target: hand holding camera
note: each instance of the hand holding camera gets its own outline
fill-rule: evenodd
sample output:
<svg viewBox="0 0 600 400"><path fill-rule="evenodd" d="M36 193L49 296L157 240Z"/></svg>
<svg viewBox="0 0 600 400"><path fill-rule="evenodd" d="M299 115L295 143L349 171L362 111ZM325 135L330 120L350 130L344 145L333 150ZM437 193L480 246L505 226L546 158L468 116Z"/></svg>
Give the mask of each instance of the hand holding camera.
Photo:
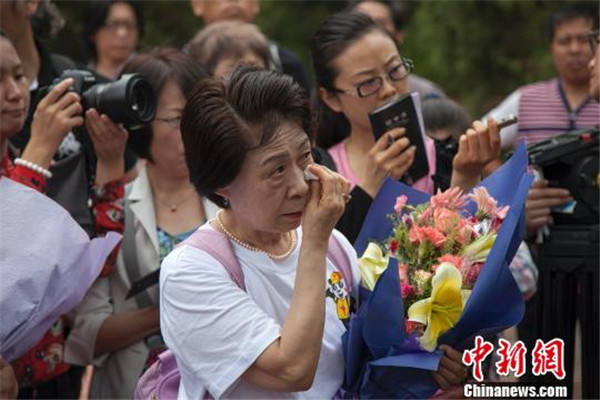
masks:
<svg viewBox="0 0 600 400"><path fill-rule="evenodd" d="M52 158L66 135L75 128L82 125L84 120L81 114L83 110L79 94L67 91L73 83L73 79L66 79L55 86L39 103L34 113L31 130L31 138L23 153L22 158L27 160L47 169L50 165Z"/></svg>
<svg viewBox="0 0 600 400"><path fill-rule="evenodd" d="M85 127L92 141L97 158L96 179L96 184L102 185L120 178L125 174L124 157L128 134L128 131L121 125L117 125L105 114L100 115L96 109L88 109L85 114Z"/></svg>
<svg viewBox="0 0 600 400"><path fill-rule="evenodd" d="M529 235L533 235L538 229L548 225L552 222L551 215L551 209L572 200L573 199L567 189L549 187L549 181L542 179L535 181L532 186L527 197L525 214L527 231Z"/></svg>
<svg viewBox="0 0 600 400"><path fill-rule="evenodd" d="M50 165L53 156L67 134L78 127L83 126L85 116L85 127L93 144L97 158L96 183L101 185L122 177L124 173L124 155L128 132L147 125L153 120L156 110L156 100L154 92L149 83L138 74L128 74L113 82L98 82L97 77L88 71L80 70L67 70L49 86L40 89L38 96L39 102L35 112L32 127L32 137L23 155L24 159L47 169Z"/></svg>

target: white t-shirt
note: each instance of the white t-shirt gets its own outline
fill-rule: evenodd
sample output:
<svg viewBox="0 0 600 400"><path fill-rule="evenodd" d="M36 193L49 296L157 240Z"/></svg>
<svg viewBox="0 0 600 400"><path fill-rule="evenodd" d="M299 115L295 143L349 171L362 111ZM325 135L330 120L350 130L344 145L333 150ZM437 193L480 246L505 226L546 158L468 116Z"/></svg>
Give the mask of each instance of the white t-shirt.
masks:
<svg viewBox="0 0 600 400"><path fill-rule="evenodd" d="M318 368L312 388L307 392L285 393L268 391L239 379L267 347L279 337L291 303L302 233L298 227L298 244L293 253L284 260L273 261L266 254L252 251L233 243L233 247L244 273L246 292L236 286L223 266L207 253L192 246L181 246L172 251L162 263L160 278L160 304L161 330L167 346L175 353L181 376L178 399L201 399L207 389L214 398L332 398L343 382L344 364L341 337L346 329L338 317L338 309L343 310L343 286L336 282L340 272L327 260L327 289L325 327ZM359 279L355 251L342 234L334 230L335 236L345 250L352 265L354 291L358 287ZM199 229L213 229L208 223Z"/></svg>

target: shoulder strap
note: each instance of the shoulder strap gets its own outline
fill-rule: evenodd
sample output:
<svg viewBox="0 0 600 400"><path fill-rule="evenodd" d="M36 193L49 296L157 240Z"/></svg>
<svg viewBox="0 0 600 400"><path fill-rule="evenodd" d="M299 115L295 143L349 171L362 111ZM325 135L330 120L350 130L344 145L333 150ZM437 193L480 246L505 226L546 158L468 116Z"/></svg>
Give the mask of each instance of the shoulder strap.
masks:
<svg viewBox="0 0 600 400"><path fill-rule="evenodd" d="M225 234L214 230L203 229L199 229L179 245L189 244L208 253L223 265L234 283L243 290L246 291L243 272L234 252L233 248L229 239Z"/></svg>
<svg viewBox="0 0 600 400"><path fill-rule="evenodd" d="M245 291L244 275L240 265L236 257L230 241L228 237L219 231L200 229L179 245L188 244L205 251L221 263L225 268L234 283L243 290ZM329 240L328 253L328 257L339 270L350 291L352 291L353 281L350 261L341 245L335 237L331 235Z"/></svg>
<svg viewBox="0 0 600 400"><path fill-rule="evenodd" d="M348 288L349 293L351 293L353 288L353 277L352 273L350 260L348 258L347 254L333 233L330 236L329 240L327 256L333 263L340 272L344 281Z"/></svg>
<svg viewBox="0 0 600 400"><path fill-rule="evenodd" d="M128 196L131 191L131 184L125 188L125 194L123 204L123 210L125 218L125 224L121 249L127 273L130 283L132 286L136 284L140 281L141 277L137 255L137 248L135 238L136 223ZM141 309L155 305L145 289L135 295L136 302Z"/></svg>

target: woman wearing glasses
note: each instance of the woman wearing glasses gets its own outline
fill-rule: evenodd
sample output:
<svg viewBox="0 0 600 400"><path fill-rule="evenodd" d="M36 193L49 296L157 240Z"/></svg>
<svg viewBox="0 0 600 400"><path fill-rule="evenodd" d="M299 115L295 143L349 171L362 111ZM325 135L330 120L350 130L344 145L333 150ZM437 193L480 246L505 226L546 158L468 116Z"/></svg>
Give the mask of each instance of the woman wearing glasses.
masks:
<svg viewBox="0 0 600 400"><path fill-rule="evenodd" d="M164 349L160 333L158 302L158 274L150 275L158 269L163 258L178 244L216 213L217 207L199 196L189 181L180 129L180 121L188 96L195 82L209 75L191 57L175 49L158 49L149 53L136 56L125 66L124 73L139 73L150 82L157 96L157 115L147 130L131 133L128 143L139 157L146 160L145 166L134 181L125 188L125 232L115 271L109 276L96 281L77 310L74 327L67 344L67 358L73 363L84 365L94 363L95 369L89 398L132 398L135 385L145 366L150 364L157 353ZM135 297L127 297L130 288L143 280L148 287Z"/></svg>
<svg viewBox="0 0 600 400"><path fill-rule="evenodd" d="M394 39L368 16L360 13L341 12L330 17L312 37L311 52L318 87L319 123L317 134L317 145L328 149L326 153L320 151L321 162L336 169L352 183L352 199L336 228L341 231L352 241L356 238L370 204L387 176L400 180L412 164L415 156L415 148L404 135L404 129L398 128L389 131L376 141L368 117L369 112L395 98L409 93L408 76L414 67L412 61L402 57ZM459 143L459 155L454 159L452 185L468 189L478 181L482 168L499 150L498 131L493 121L489 130L482 124L476 122ZM431 177L436 173L435 146L431 138L426 138L426 145L430 173L414 183L413 188L433 194L434 183Z"/></svg>
<svg viewBox="0 0 600 400"><path fill-rule="evenodd" d="M124 65L133 55L138 45L142 33L143 23L140 4L136 1L95 0L88 3L83 15L83 35L91 59L88 67L99 74L111 79L117 79Z"/></svg>

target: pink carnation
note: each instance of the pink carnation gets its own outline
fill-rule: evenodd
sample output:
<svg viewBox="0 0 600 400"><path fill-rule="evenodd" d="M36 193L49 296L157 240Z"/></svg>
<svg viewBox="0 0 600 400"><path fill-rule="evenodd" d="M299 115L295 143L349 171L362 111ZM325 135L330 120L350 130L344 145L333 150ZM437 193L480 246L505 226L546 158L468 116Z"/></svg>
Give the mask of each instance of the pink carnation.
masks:
<svg viewBox="0 0 600 400"><path fill-rule="evenodd" d="M441 264L445 262L451 263L452 264L456 266L459 270L462 268L463 260L461 256L450 254L446 254L438 258L437 261L440 263L433 266L432 265L432 270L434 270Z"/></svg>
<svg viewBox="0 0 600 400"><path fill-rule="evenodd" d="M449 233L457 224L460 217L457 213L446 208L434 208L433 219L434 227L440 231L445 233Z"/></svg>
<svg viewBox="0 0 600 400"><path fill-rule="evenodd" d="M453 210L459 209L464 207L466 203L466 196L464 196L462 191L458 188L452 188L442 192L439 189L437 194L431 197L430 202L432 207L437 208L447 208Z"/></svg>
<svg viewBox="0 0 600 400"><path fill-rule="evenodd" d="M498 208L496 213L496 217L502 220L504 220L505 219L510 207L509 206L505 206L500 208Z"/></svg>
<svg viewBox="0 0 600 400"><path fill-rule="evenodd" d="M417 222L421 225L429 225L429 221L433 216L433 208L429 207L430 208L425 209L419 217Z"/></svg>
<svg viewBox="0 0 600 400"><path fill-rule="evenodd" d="M436 247L442 247L446 239L445 235L441 232L435 228L431 227L425 227L413 226L409 231L409 239L411 242L419 244L426 240L427 240L431 243Z"/></svg>
<svg viewBox="0 0 600 400"><path fill-rule="evenodd" d="M457 230L458 234L456 238L457 242L461 245L465 245L471 242L472 238L476 233L473 227L472 222L465 219L460 219L455 229Z"/></svg>
<svg viewBox="0 0 600 400"><path fill-rule="evenodd" d="M401 293L402 299L406 299L415 295L416 293L415 289L412 285L403 283L401 285Z"/></svg>
<svg viewBox="0 0 600 400"><path fill-rule="evenodd" d="M396 202L394 208L395 212L399 215L401 214L407 202L407 197L406 195L402 195L398 197L397 196Z"/></svg>

